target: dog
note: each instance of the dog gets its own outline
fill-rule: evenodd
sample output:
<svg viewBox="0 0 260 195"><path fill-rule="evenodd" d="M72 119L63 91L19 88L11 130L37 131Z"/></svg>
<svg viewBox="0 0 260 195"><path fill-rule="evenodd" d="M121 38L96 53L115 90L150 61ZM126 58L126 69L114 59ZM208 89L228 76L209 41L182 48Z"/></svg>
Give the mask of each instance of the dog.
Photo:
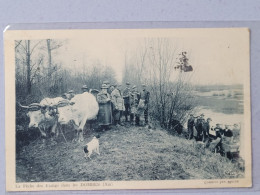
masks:
<svg viewBox="0 0 260 195"><path fill-rule="evenodd" d="M94 137L96 136L94 136L92 140L84 146L84 150L85 156L83 157L91 159L90 157L93 152L98 153L96 154L100 155L99 150L99 139L98 141L99 136Z"/></svg>

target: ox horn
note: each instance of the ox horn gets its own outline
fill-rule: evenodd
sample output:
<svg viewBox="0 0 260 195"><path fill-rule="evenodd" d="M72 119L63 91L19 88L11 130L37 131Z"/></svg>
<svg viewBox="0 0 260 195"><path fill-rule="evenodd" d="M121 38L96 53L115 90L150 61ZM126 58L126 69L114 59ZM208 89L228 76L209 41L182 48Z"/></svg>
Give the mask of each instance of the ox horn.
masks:
<svg viewBox="0 0 260 195"><path fill-rule="evenodd" d="M18 102L18 103L20 107L28 109L30 107L28 106L24 106L19 103L21 102Z"/></svg>
<svg viewBox="0 0 260 195"><path fill-rule="evenodd" d="M30 107L43 107L38 103L33 103L28 106Z"/></svg>

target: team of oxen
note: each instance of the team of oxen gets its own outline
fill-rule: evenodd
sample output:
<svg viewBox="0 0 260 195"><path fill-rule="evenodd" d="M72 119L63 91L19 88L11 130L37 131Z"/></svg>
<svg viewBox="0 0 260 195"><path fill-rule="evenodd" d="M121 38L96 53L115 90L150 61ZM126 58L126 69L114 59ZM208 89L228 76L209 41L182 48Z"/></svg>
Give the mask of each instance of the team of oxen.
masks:
<svg viewBox="0 0 260 195"><path fill-rule="evenodd" d="M20 104L19 105L23 108L27 109L28 111L27 115L30 119L29 128L37 128L40 130L41 136L45 138L48 137L47 133L48 131L52 138L57 137L62 129L59 127L62 125L73 124L73 128L76 133L75 140L79 141L83 141L83 130L86 123L88 121L96 118L99 110L99 106L95 96L88 92L83 92L85 93L75 95L72 99L69 100L61 97L51 98L45 98L39 103L33 103L28 106L24 106Z"/></svg>

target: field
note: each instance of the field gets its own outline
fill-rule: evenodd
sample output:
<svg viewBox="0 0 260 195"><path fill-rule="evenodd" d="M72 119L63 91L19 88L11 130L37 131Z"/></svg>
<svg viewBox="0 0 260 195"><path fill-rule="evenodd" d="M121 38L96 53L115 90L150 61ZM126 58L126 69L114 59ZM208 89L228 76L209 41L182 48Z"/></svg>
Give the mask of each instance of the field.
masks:
<svg viewBox="0 0 260 195"><path fill-rule="evenodd" d="M58 142L54 144L48 140L45 144L39 139L22 148L17 154L16 161L16 168L17 182L37 182L60 181L96 181L107 180L114 181L118 180L122 181L135 180L172 180L205 179L236 178L244 177L244 172L241 168L238 162L232 162L226 158L205 149L199 144L193 141L187 140L182 136L171 134L163 129L157 128L150 129L142 127L115 127L104 132L94 132L89 131L85 136L85 143L74 143L70 141L72 137L69 132L70 130L66 129L67 144L60 135ZM83 145L92 139L93 135L100 134L100 155L94 154L91 159L84 159Z"/></svg>

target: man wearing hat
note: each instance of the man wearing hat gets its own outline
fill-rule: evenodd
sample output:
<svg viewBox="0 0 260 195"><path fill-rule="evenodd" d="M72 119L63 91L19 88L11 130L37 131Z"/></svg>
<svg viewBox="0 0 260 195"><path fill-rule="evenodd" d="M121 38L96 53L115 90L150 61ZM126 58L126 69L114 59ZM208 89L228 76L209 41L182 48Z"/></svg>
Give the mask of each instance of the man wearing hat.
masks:
<svg viewBox="0 0 260 195"><path fill-rule="evenodd" d="M114 124L116 125L121 124L120 117L121 119L121 111L122 111L124 106L123 103L123 99L120 92L117 87L117 84L113 84L114 89L113 90L111 93L111 99L113 106L113 114Z"/></svg>
<svg viewBox="0 0 260 195"><path fill-rule="evenodd" d="M135 85L132 87L132 91L130 95L130 110L131 112L130 117L130 121L132 125L134 123L134 119L135 117L135 122L138 127L140 124L140 116L138 112L137 111L138 106L140 98L140 94L137 92L137 88Z"/></svg>
<svg viewBox="0 0 260 195"><path fill-rule="evenodd" d="M99 104L99 110L98 117L99 125L103 127L105 130L112 122L112 113L111 104L108 104L111 100L109 93L107 92L108 86L106 84L102 84L101 89L101 90L97 95L97 100Z"/></svg>
<svg viewBox="0 0 260 195"><path fill-rule="evenodd" d="M87 92L89 92L89 87L88 89L87 85L83 85L82 88L82 93Z"/></svg>
<svg viewBox="0 0 260 195"><path fill-rule="evenodd" d="M123 91L123 95L122 95L124 100L125 112L125 120L127 123L128 119L128 115L130 115L130 92L131 94L130 87L130 83L128 82L126 82L126 87Z"/></svg>
<svg viewBox="0 0 260 195"><path fill-rule="evenodd" d="M187 123L188 133L188 138L189 140L193 138L193 135L194 131L193 130L195 119L193 115L194 114L190 114L190 118L189 118Z"/></svg>
<svg viewBox="0 0 260 195"><path fill-rule="evenodd" d="M112 92L110 88L111 86L109 81L107 80L106 80L102 82L104 83L102 84L106 84L108 88L107 87L107 91L110 95L111 93Z"/></svg>
<svg viewBox="0 0 260 195"><path fill-rule="evenodd" d="M139 105L140 109L143 105L144 114L145 122L146 125L148 125L148 108L150 93L151 92L147 91L146 86L145 84L142 84L142 90L140 94L140 98Z"/></svg>
<svg viewBox="0 0 260 195"><path fill-rule="evenodd" d="M97 95L97 99L98 103L106 103L110 101L111 100L110 96L107 91L108 87L106 84L102 84L101 89L101 90Z"/></svg>

